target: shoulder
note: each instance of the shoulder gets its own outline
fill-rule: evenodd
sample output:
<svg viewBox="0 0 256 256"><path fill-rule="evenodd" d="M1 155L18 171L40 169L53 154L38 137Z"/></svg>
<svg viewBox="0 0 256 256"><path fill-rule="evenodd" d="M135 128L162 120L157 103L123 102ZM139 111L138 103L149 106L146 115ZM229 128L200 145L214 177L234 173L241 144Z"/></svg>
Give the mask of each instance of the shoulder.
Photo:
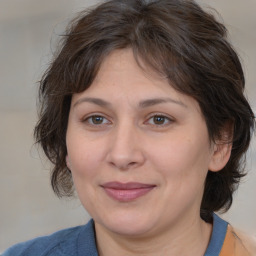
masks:
<svg viewBox="0 0 256 256"><path fill-rule="evenodd" d="M220 256L224 255L245 256L255 256L256 254L256 241L255 237L250 236L239 230L229 225L227 231L227 232L223 246L222 250L222 254L220 254Z"/></svg>
<svg viewBox="0 0 256 256"><path fill-rule="evenodd" d="M92 233L91 230L93 224L91 220L90 222L83 226L79 226L62 230L59 231L47 236L39 237L29 241L17 244L11 247L4 252L1 256L36 256L34 255L41 256L73 256L77 255L77 241L82 231L84 237L88 236L89 241Z"/></svg>
<svg viewBox="0 0 256 256"><path fill-rule="evenodd" d="M238 243L242 246L248 251L249 255L256 255L256 238L247 234L240 230L233 228L232 227L232 232L236 239Z"/></svg>
<svg viewBox="0 0 256 256"><path fill-rule="evenodd" d="M205 256L217 256L215 255L224 256L256 256L256 239L236 229L227 222L214 213L213 216L213 229L210 242L206 251Z"/></svg>

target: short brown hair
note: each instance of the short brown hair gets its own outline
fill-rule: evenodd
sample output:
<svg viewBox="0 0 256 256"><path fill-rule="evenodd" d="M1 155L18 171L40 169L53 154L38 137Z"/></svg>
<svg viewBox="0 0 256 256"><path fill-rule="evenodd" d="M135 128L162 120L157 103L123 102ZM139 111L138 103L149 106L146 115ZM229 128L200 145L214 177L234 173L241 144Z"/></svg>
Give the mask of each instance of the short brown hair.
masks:
<svg viewBox="0 0 256 256"><path fill-rule="evenodd" d="M173 87L177 90L196 99L199 104L208 128L209 138L213 141L220 137L223 126L228 122L232 123L233 127L232 149L231 156L226 166L219 172L208 171L201 207L201 217L208 221L213 211L226 210L232 205L232 195L244 173L243 159L248 148L254 127L255 119L253 112L243 93L245 81L243 71L238 56L227 39L227 32L225 26L216 20L212 14L205 12L195 1L187 0L109 0L93 9L82 12L70 23L58 54L42 78L40 86L40 104L39 121L35 129L35 139L41 144L46 155L54 165L52 171L51 182L53 189L58 196L72 195L73 189L72 177L66 165L65 159L67 152L65 137L72 94L84 91L90 86L95 77L104 58L111 52L117 49L131 48L137 61L142 60L160 74L168 78Z"/></svg>

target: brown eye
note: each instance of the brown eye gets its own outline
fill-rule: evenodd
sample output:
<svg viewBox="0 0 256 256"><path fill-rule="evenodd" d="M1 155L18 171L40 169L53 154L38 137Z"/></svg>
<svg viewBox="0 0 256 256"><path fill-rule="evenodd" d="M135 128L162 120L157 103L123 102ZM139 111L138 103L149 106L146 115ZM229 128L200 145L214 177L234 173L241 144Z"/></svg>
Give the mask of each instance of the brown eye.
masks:
<svg viewBox="0 0 256 256"><path fill-rule="evenodd" d="M86 118L85 122L89 123L91 125L97 125L108 124L109 122L106 118L102 116L94 115L95 116L91 116L87 118Z"/></svg>
<svg viewBox="0 0 256 256"><path fill-rule="evenodd" d="M92 123L95 124L102 124L104 119L103 117L99 116L93 116L92 118L91 116Z"/></svg>
<svg viewBox="0 0 256 256"><path fill-rule="evenodd" d="M170 118L162 115L156 115L152 116L152 117L148 119L148 123L152 125L158 126L162 126L170 124L173 121Z"/></svg>
<svg viewBox="0 0 256 256"><path fill-rule="evenodd" d="M155 124L160 125L165 123L166 119L165 117L161 116L156 116L152 118L154 119L153 120Z"/></svg>

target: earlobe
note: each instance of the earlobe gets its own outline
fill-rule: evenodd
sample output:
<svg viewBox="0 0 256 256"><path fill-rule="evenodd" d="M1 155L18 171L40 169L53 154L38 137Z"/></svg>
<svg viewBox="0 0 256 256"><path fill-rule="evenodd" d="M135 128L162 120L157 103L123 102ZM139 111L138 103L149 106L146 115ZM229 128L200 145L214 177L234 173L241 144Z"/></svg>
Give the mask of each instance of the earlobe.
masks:
<svg viewBox="0 0 256 256"><path fill-rule="evenodd" d="M66 157L66 164L69 170L71 170L71 166L68 155Z"/></svg>
<svg viewBox="0 0 256 256"><path fill-rule="evenodd" d="M226 141L219 144L215 144L213 150L213 154L210 162L208 168L208 170L215 172L219 171L225 167L225 166L228 162L231 155L232 145L232 143Z"/></svg>
<svg viewBox="0 0 256 256"><path fill-rule="evenodd" d="M222 170L228 162L230 158L231 154L233 137L233 123L234 122L230 121L224 124L220 132L220 136L215 141L213 147L213 152L211 160L209 164L208 170L215 172Z"/></svg>

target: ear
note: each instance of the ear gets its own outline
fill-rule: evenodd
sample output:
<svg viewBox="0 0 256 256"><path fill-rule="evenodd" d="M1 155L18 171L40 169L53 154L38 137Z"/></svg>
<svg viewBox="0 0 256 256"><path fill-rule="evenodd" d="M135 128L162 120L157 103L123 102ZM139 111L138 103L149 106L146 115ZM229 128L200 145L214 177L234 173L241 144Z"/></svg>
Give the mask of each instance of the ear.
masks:
<svg viewBox="0 0 256 256"><path fill-rule="evenodd" d="M71 170L71 166L68 155L66 155L66 164L69 170Z"/></svg>
<svg viewBox="0 0 256 256"><path fill-rule="evenodd" d="M215 172L219 171L224 168L227 163L229 160L231 154L232 144L227 142L225 143L219 144L215 144L214 147L213 154L211 158L211 160L208 167L208 170Z"/></svg>
<svg viewBox="0 0 256 256"><path fill-rule="evenodd" d="M221 137L215 141L213 145L213 150L211 159L208 168L209 171L215 172L219 171L224 168L228 161L229 161L231 154L232 147L233 129L233 124L229 123L227 123L223 128L219 137Z"/></svg>

